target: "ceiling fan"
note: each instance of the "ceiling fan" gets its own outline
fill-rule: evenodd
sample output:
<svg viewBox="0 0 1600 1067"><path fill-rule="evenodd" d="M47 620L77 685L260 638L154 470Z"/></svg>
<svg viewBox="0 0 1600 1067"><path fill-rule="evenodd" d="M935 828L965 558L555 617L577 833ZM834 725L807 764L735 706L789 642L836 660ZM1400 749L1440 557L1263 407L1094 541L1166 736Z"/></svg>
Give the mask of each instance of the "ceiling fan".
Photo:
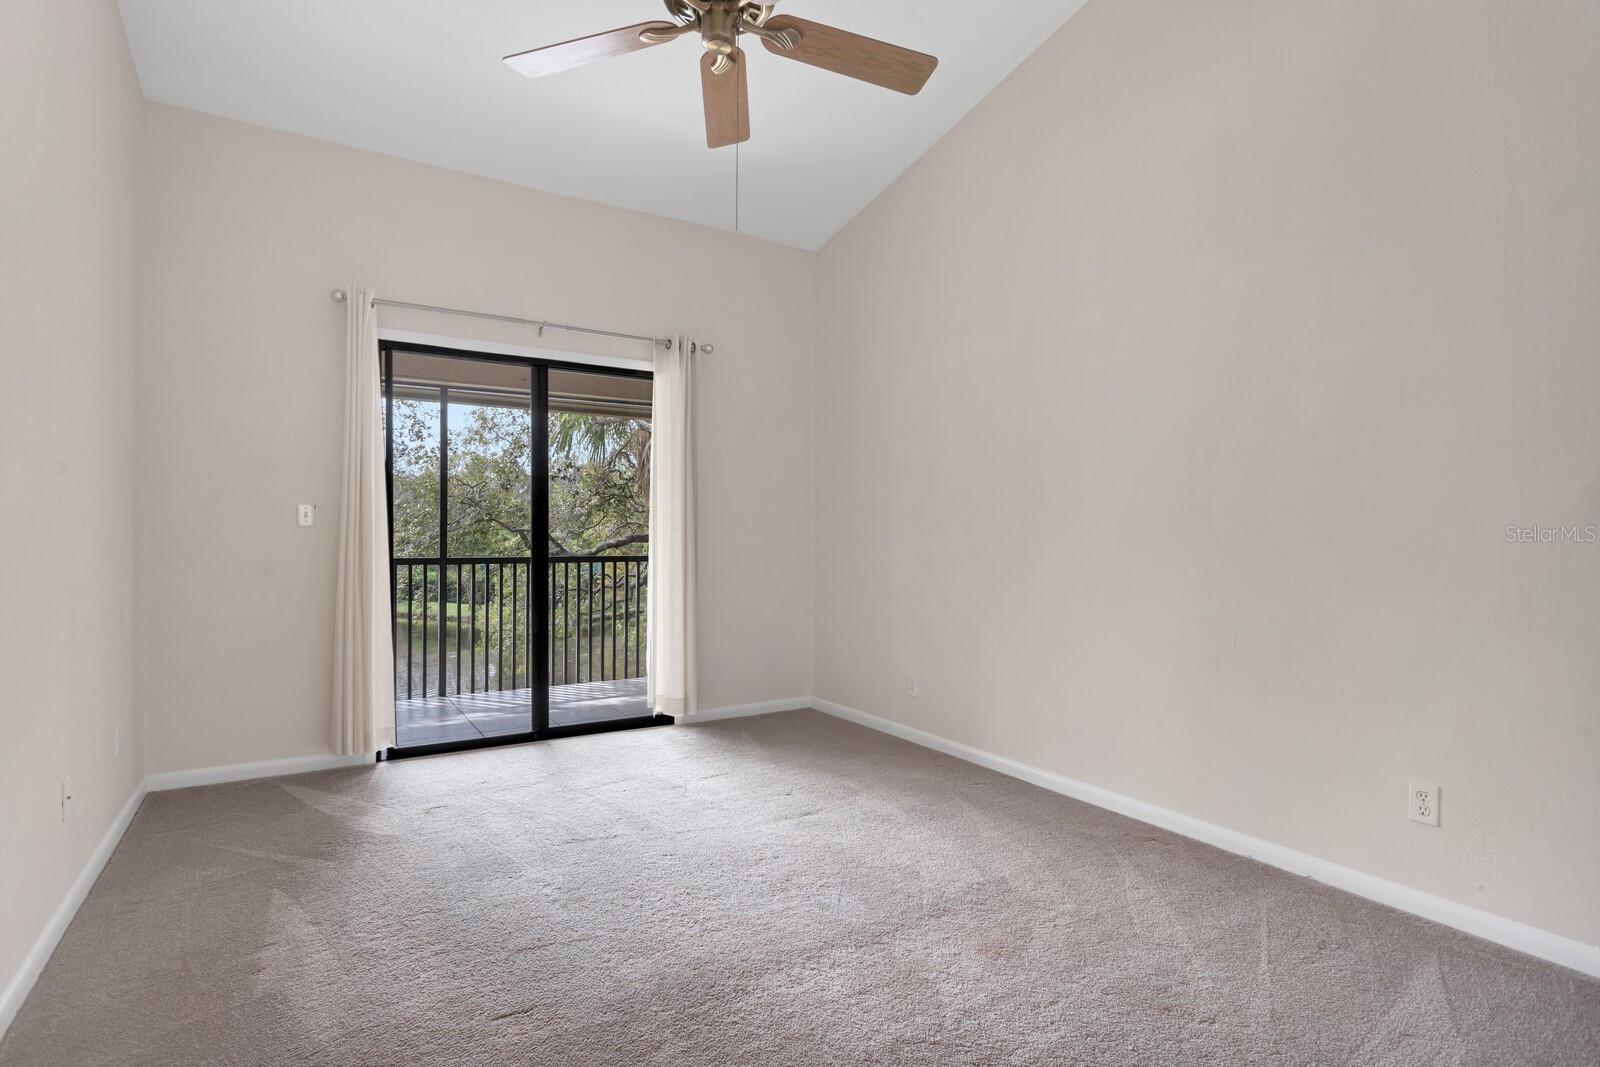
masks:
<svg viewBox="0 0 1600 1067"><path fill-rule="evenodd" d="M528 77L539 77L579 67L605 58L663 44L686 35L699 33L704 49L701 70L708 147L716 148L749 140L750 130L745 57L738 40L743 34L758 38L770 53L914 96L938 66L936 57L791 16L773 16L776 4L744 0L664 0L672 21L647 22L507 56L504 62Z"/></svg>

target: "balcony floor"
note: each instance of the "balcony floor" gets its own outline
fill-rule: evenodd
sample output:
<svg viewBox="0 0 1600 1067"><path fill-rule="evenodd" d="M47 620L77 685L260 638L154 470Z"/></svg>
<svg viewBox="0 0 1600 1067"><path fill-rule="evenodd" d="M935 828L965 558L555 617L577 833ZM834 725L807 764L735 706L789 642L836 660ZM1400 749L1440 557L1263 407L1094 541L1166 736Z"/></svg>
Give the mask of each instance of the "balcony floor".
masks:
<svg viewBox="0 0 1600 1067"><path fill-rule="evenodd" d="M484 739L524 733L530 731L532 689L519 689L411 699L399 698L396 703L397 748ZM550 725L555 726L579 725L647 715L646 678L633 679L554 686L550 690Z"/></svg>

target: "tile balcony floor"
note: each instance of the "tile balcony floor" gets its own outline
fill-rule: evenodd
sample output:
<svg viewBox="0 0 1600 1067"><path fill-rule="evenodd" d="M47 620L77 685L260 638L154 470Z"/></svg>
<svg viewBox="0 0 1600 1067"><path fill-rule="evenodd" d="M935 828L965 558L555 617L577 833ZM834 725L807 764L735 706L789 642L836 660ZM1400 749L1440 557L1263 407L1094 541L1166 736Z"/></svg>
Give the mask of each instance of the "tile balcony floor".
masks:
<svg viewBox="0 0 1600 1067"><path fill-rule="evenodd" d="M402 699L396 701L397 748L490 738L529 732L533 689L520 689ZM552 727L595 723L647 715L645 677L550 687L550 723Z"/></svg>

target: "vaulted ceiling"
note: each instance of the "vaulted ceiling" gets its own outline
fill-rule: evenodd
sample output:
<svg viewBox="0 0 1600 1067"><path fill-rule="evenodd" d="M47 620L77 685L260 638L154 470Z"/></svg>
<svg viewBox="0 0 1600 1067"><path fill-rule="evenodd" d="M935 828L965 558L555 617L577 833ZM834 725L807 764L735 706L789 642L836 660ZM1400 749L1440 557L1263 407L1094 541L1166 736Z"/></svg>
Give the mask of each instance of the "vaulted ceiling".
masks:
<svg viewBox="0 0 1600 1067"><path fill-rule="evenodd" d="M696 40L690 38L535 81L519 76L500 61L510 53L667 15L657 0L120 0L144 94L148 99L584 199L731 229L808 249L821 247L1081 6L1084 0L984 0L980 4L915 0L784 0L778 10L937 55L940 66L920 96L908 97L780 58L749 42L752 139L736 149L706 149Z"/></svg>

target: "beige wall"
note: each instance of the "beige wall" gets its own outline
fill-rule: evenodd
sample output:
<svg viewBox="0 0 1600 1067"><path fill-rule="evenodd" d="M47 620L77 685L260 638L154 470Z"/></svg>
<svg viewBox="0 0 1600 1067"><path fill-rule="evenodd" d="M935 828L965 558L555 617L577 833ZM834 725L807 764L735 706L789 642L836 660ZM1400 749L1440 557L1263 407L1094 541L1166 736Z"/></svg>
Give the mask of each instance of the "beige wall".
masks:
<svg viewBox="0 0 1600 1067"><path fill-rule="evenodd" d="M809 254L713 230L567 199L161 106L149 106L142 367L138 385L141 505L142 633L149 772L325 753L340 457L344 312L327 298L335 286L368 285L389 298L534 315L642 332L690 332L715 343L717 352L700 363L701 702L712 707L806 695L810 690L813 257ZM407 321L407 326L457 334L478 329L467 320ZM316 528L297 529L293 511L300 500L321 504Z"/></svg>
<svg viewBox="0 0 1600 1067"><path fill-rule="evenodd" d="M0 34L0 324L4 330L5 437L0 446L0 709L0 987L7 982L139 781L141 764L134 716L132 460L136 183L142 111L134 73L113 0L22 0L6 3ZM68 822L61 821L61 780L70 776L77 796Z"/></svg>
<svg viewBox="0 0 1600 1067"><path fill-rule="evenodd" d="M1506 525L1600 524L1600 62L1600 5L1447 3L1124 0L1089 5L821 253L818 298L816 695L1591 943L1600 942L1600 597L1600 544L1508 544ZM1408 776L1441 784L1443 827L1429 830L1403 817Z"/></svg>

